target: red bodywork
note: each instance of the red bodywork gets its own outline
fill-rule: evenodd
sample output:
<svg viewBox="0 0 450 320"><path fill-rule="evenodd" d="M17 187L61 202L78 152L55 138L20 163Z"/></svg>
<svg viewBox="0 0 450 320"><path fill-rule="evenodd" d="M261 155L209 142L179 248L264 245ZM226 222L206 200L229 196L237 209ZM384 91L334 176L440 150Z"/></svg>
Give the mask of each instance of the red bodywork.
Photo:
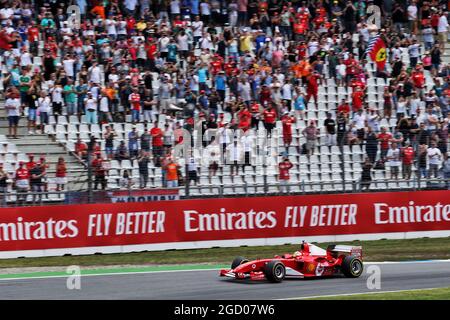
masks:
<svg viewBox="0 0 450 320"><path fill-rule="evenodd" d="M264 271L265 265L271 261L275 260L283 263L286 269L286 278L297 277L295 278L314 277L323 277L332 276L340 272L340 268L343 260L347 255L352 255L357 257L362 260L362 247L338 246L329 246L326 251L314 245L307 243L303 243L300 251L296 252L295 256L291 254L278 255L273 258L253 260L242 264L233 269L222 269L219 276L225 276L237 279L241 279L262 280L266 278ZM345 251L334 250L335 247L339 249L345 247Z"/></svg>

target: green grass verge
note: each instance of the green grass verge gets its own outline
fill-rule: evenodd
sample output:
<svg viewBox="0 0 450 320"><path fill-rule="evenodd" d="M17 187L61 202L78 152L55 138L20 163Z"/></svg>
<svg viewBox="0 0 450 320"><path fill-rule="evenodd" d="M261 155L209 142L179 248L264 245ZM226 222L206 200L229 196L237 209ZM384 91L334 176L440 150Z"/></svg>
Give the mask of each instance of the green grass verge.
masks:
<svg viewBox="0 0 450 320"><path fill-rule="evenodd" d="M318 298L312 298L312 300L450 300L450 288L435 288L437 289L416 290L412 290L397 292L393 292L366 294L362 294L343 296L334 296Z"/></svg>
<svg viewBox="0 0 450 320"><path fill-rule="evenodd" d="M175 264L187 264L200 263L217 264L230 263L235 256L244 256L249 259L269 257L273 257L275 254L292 253L299 249L299 244L288 244L284 245L251 247L218 248L183 250L176 250L115 254L100 254L92 255L33 258L0 259L0 268L19 267L64 266L76 264L82 266L116 265ZM392 261L438 259L450 259L450 237L445 238L428 238L401 240L387 240L365 241L342 242L339 244L363 245L364 261ZM319 246L325 248L330 243L320 243Z"/></svg>

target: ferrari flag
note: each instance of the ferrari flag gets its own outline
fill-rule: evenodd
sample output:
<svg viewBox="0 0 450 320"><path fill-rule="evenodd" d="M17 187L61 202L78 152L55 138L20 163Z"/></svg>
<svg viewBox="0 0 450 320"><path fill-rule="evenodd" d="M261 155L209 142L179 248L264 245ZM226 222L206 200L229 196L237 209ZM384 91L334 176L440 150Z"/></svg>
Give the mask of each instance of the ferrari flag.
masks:
<svg viewBox="0 0 450 320"><path fill-rule="evenodd" d="M378 70L384 70L386 62L387 56L386 45L382 38L378 35L369 40L369 44L366 53L370 55L371 60L375 62Z"/></svg>

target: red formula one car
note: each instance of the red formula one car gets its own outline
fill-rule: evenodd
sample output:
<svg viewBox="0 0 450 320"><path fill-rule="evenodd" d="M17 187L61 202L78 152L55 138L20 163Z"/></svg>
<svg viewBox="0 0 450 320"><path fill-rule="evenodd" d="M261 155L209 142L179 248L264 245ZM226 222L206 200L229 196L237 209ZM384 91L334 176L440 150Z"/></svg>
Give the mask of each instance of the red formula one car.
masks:
<svg viewBox="0 0 450 320"><path fill-rule="evenodd" d="M250 261L242 257L235 258L231 265L231 269L224 269L220 271L220 276L230 277L236 279L244 279L259 280L266 279L272 282L280 282L287 278L326 277L341 273L348 277L357 278L363 273L362 251L362 247L358 246L336 245L329 245L326 250L309 243L303 242L300 250L292 254L286 254L269 259L262 259Z"/></svg>

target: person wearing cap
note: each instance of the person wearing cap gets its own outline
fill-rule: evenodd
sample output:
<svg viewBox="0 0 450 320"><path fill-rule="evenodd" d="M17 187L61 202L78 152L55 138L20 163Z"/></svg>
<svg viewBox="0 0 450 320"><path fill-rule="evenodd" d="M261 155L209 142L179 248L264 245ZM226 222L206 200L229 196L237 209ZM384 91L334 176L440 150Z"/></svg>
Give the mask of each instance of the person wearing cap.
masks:
<svg viewBox="0 0 450 320"><path fill-rule="evenodd" d="M292 142L292 125L296 122L296 118L290 115L289 111L285 111L282 117L281 116L282 128L283 144L285 148L287 153L289 153L289 148Z"/></svg>
<svg viewBox="0 0 450 320"><path fill-rule="evenodd" d="M26 193L29 191L30 185L30 173L28 169L26 167L24 162L20 160L19 164L19 168L16 170L15 175L15 187L18 194L17 195L17 203L18 205L22 204L26 201L27 195Z"/></svg>
<svg viewBox="0 0 450 320"><path fill-rule="evenodd" d="M289 185L290 176L289 171L293 166L291 162L288 157L284 157L283 161L282 161L278 164L278 168L279 172L278 178L280 185L279 184L280 193L289 193L290 190Z"/></svg>

